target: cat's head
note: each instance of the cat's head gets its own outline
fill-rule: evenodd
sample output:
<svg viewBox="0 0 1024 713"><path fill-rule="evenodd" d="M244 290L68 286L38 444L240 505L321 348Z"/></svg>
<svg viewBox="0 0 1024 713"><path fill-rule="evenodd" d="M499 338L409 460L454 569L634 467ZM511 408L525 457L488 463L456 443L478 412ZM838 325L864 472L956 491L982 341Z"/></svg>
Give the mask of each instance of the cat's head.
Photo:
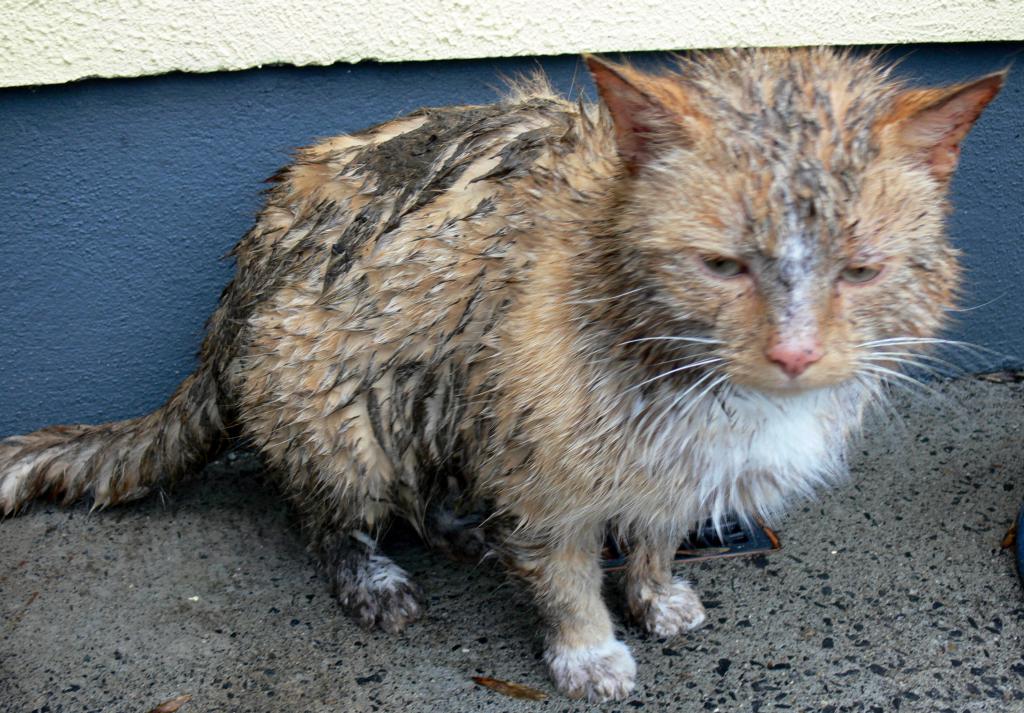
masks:
<svg viewBox="0 0 1024 713"><path fill-rule="evenodd" d="M959 277L957 254L945 238L946 195L964 136L1003 83L1004 72L946 88L909 90L889 78L889 71L871 59L827 50L752 50L710 54L682 61L679 73L658 76L588 57L622 161L622 183L614 234L628 243L629 269L651 286L665 336L698 334L712 342L706 350L723 361L717 367L737 383L761 389L790 390L823 386L891 366L915 344L891 340L928 338L938 330L956 294Z"/></svg>

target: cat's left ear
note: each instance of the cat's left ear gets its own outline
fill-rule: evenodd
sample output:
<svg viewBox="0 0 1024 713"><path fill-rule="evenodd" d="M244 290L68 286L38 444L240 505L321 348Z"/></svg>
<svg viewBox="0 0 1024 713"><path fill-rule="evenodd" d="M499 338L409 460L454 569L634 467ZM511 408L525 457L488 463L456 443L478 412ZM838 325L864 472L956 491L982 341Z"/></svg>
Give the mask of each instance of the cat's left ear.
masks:
<svg viewBox="0 0 1024 713"><path fill-rule="evenodd" d="M897 97L892 110L882 121L888 140L896 144L894 148L904 154L908 153L926 164L935 178L944 183L948 181L957 165L961 143L985 107L1001 89L1007 72L1004 70L967 83L936 89L914 89L905 91Z"/></svg>

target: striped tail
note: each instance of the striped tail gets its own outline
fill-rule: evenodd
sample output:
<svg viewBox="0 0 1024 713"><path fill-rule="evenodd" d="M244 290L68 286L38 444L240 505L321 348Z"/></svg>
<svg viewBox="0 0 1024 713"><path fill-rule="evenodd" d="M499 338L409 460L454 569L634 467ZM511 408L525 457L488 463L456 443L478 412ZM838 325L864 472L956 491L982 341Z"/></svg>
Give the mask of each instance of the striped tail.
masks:
<svg viewBox="0 0 1024 713"><path fill-rule="evenodd" d="M97 508L141 498L160 482L173 480L202 465L220 441L224 429L218 405L218 387L206 364L182 382L172 396L160 409L142 417L98 425L73 425L48 427L26 435L10 437L0 441L0 514L9 515L20 510L33 498L46 495L68 504L90 493Z"/></svg>

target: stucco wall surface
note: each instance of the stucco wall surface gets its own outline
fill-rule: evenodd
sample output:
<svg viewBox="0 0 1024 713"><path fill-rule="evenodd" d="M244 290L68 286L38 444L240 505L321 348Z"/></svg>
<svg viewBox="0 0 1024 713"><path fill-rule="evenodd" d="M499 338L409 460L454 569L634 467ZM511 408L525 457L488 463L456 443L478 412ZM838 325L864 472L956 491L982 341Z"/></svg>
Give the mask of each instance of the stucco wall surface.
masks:
<svg viewBox="0 0 1024 713"><path fill-rule="evenodd" d="M1024 4L1019 0L683 0L507 0L178 0L0 0L0 87L60 83L87 77L119 77L149 75L172 71L203 72L243 69L267 64L326 65L338 62L423 60L735 46L1024 40Z"/></svg>

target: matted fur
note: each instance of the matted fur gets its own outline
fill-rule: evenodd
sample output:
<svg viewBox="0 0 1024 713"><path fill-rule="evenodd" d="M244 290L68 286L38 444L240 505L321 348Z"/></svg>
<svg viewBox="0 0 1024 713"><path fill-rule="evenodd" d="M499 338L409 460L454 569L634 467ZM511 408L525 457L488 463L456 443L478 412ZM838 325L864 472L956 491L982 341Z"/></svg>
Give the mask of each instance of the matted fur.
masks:
<svg viewBox="0 0 1024 713"><path fill-rule="evenodd" d="M730 511L766 514L844 473L844 445L881 380L937 330L958 286L956 255L944 238L945 190L960 138L998 88L998 76L946 90L904 90L874 58L824 50L763 50L699 54L662 77L590 60L604 104L569 103L539 83L526 84L498 105L429 109L305 149L277 175L256 224L234 249L238 270L210 321L198 367L162 409L142 418L99 426L55 427L0 442L0 508L11 514L39 494L70 500L90 493L97 507L129 500L200 466L231 424L265 456L294 504L339 596L364 622L398 629L419 612L408 576L378 552L373 538L394 515L408 519L430 540L446 542L457 524L484 508L489 544L532 585L550 623L547 660L561 690L594 699L626 695L636 671L628 650L614 639L597 562L603 532L614 527L635 544L626 586L630 612L658 635L684 632L704 617L695 593L669 573L669 554L688 527ZM811 367L783 373L768 355L773 344L821 346Z"/></svg>

